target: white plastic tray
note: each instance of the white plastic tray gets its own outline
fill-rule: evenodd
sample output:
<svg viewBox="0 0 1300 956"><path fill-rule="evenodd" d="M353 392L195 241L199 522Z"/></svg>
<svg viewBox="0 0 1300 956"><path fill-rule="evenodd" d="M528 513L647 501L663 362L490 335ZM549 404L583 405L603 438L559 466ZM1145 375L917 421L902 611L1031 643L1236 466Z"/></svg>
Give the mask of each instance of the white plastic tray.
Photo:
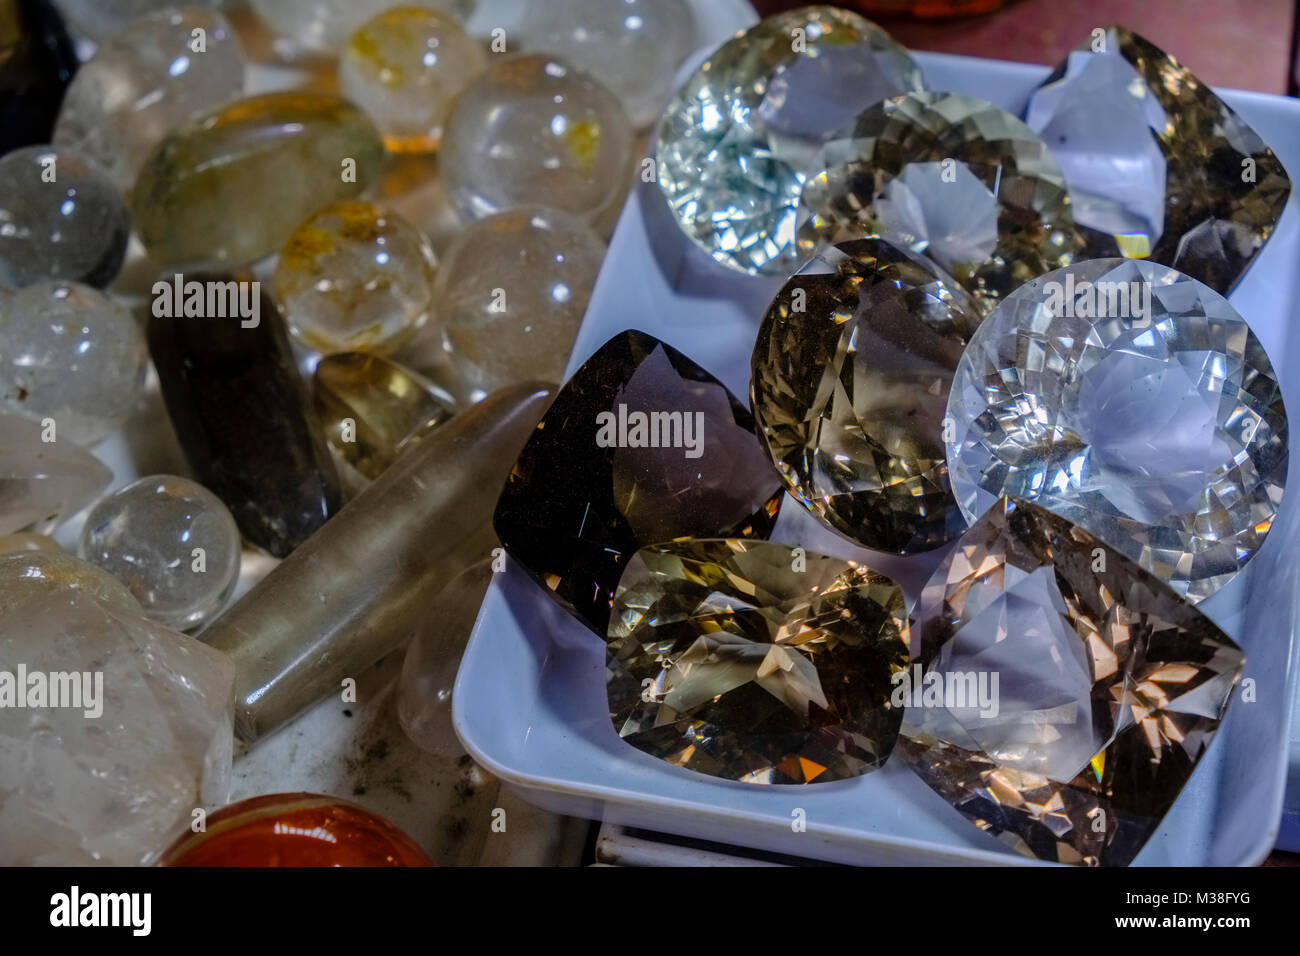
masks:
<svg viewBox="0 0 1300 956"><path fill-rule="evenodd" d="M1015 854L965 820L898 761L857 779L798 787L745 785L680 770L625 745L614 732L606 710L604 643L561 610L519 569L511 566L490 588L460 670L454 696L455 727L471 755L529 801L558 812L833 861L869 864L1036 864ZM1300 528L1300 492L1291 491L1264 549L1238 578L1202 606L1244 648L1248 657L1245 677L1254 682L1254 702L1235 700L1219 733L1176 804L1135 862L1140 865L1246 865L1260 862L1273 845L1282 806L1291 701L1296 681L1294 638L1298 568L1292 549ZM692 249L662 217L662 202L648 186L631 198L621 218L570 363L570 371L619 330L636 327L659 337L711 370L740 397L747 396L748 362L760 317L781 281L729 274ZM1300 201L1294 191L1275 234L1230 300L1252 325L1279 371L1287 405L1300 421L1300 332L1300 230ZM1019 115L1031 90L1049 73L1046 68L935 54L917 54L929 86L984 97ZM794 500L786 499L773 539L866 561L898 579L913 600L939 555L905 561L864 552L819 526ZM1300 102L1263 94L1223 91L1220 95L1264 137L1295 177L1300 176ZM1300 462L1293 452L1290 473L1300 483Z"/></svg>

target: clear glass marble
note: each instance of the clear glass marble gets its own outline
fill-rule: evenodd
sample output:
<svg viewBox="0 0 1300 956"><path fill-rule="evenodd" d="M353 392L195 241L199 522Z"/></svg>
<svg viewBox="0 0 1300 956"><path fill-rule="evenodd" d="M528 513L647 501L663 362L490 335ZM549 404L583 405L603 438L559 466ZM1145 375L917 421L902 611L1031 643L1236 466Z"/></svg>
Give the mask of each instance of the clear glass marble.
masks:
<svg viewBox="0 0 1300 956"><path fill-rule="evenodd" d="M331 51L342 48L352 33L363 23L387 9L399 5L393 0L251 0L251 6L274 31L292 40L298 45L310 50ZM477 5L477 0L406 0L405 4L438 10L448 13L463 23L468 19Z"/></svg>
<svg viewBox="0 0 1300 956"><path fill-rule="evenodd" d="M632 179L633 131L619 99L596 79L547 55L525 55L495 62L456 101L448 120L439 161L450 200L464 219L473 220L520 205L543 204L578 215L602 230L611 227Z"/></svg>
<svg viewBox="0 0 1300 956"><path fill-rule="evenodd" d="M139 479L100 500L87 515L78 543L78 555L112 574L126 585L151 619L178 630L192 630L201 626L222 608L236 585L240 564L240 534L230 513L219 499L196 482L179 476L155 475Z"/></svg>
<svg viewBox="0 0 1300 956"><path fill-rule="evenodd" d="M325 353L362 349L386 355L402 345L428 321L432 310L436 258L425 234L404 219L365 202L346 201L322 209L296 229L281 251L274 279L275 297L292 333L309 347Z"/></svg>
<svg viewBox="0 0 1300 956"><path fill-rule="evenodd" d="M33 146L16 150L0 158L0 282L19 287L50 279L70 279L101 288L116 278L124 260L130 232L130 217L117 186L103 169L76 151L52 146Z"/></svg>
<svg viewBox="0 0 1300 956"><path fill-rule="evenodd" d="M487 66L487 57L480 45L446 14L416 6L401 6L386 11L363 24L351 37L338 66L342 93L368 113L383 135L387 149L396 152L430 152L438 146L451 101Z"/></svg>
<svg viewBox="0 0 1300 956"><path fill-rule="evenodd" d="M131 313L100 291L74 282L45 282L22 289L8 299L0 312L0 409L38 421L53 419L55 438L89 446L124 424L136 408L147 364L143 337Z"/></svg>
<svg viewBox="0 0 1300 956"><path fill-rule="evenodd" d="M578 330L605 253L605 245L590 227L572 215L541 207L525 207L490 216L467 227L446 251L433 294L439 305L438 329L441 335L440 375L462 401L476 401L495 388L536 377L549 382L562 380L570 348Z"/></svg>
<svg viewBox="0 0 1300 956"><path fill-rule="evenodd" d="M523 40L526 49L552 54L597 78L620 98L633 124L639 129L649 127L660 115L671 90L676 69L695 44L695 24L685 0L549 0L529 4Z"/></svg>

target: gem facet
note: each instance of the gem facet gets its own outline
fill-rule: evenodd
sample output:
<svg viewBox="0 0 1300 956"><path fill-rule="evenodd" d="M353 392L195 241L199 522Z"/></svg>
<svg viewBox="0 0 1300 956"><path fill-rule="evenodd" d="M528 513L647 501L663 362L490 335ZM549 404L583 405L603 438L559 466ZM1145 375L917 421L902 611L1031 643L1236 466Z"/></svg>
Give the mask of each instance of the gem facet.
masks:
<svg viewBox="0 0 1300 956"><path fill-rule="evenodd" d="M1287 420L1278 380L1259 341L1226 299L1198 282L1164 266L1139 260L1089 260L1029 282L1006 299L977 329L957 368L946 413L954 424L947 450L953 493L970 521L1004 495L1032 500L1095 535L1196 602L1229 582L1261 546L1280 505L1288 467Z"/></svg>
<svg viewBox="0 0 1300 956"><path fill-rule="evenodd" d="M1020 120L985 100L951 93L919 92L892 97L862 113L823 148L822 171L809 179L801 195L812 216L799 230L799 245L808 254L821 244L871 234L882 235L933 259L967 289L984 311L1028 279L1070 263L1083 246L1070 215L1069 195L1062 172L1044 143Z"/></svg>
<svg viewBox="0 0 1300 956"><path fill-rule="evenodd" d="M717 776L762 784L823 782L857 776L882 765L894 745L903 710L890 703L896 676L908 666L907 623L903 591L887 578L857 564L810 553L795 557L796 549L771 542L714 539L681 541L641 548L629 562L617 589L608 637L608 686L611 717L619 736L637 748L679 766Z"/></svg>
<svg viewBox="0 0 1300 956"><path fill-rule="evenodd" d="M90 503L112 480L112 472L92 455L67 439L44 442L41 435L46 431L40 424L18 416L0 413L0 534L8 534L30 528L42 533L49 531Z"/></svg>
<svg viewBox="0 0 1300 956"><path fill-rule="evenodd" d="M800 196L806 179L817 171L819 147L859 112L887 97L924 88L920 71L905 50L877 26L854 13L827 6L813 6L770 17L719 47L670 102L658 129L658 186L688 237L718 262L743 272L786 276L804 254L795 245L801 217Z"/></svg>
<svg viewBox="0 0 1300 956"><path fill-rule="evenodd" d="M1148 259L1178 269L1225 295L1236 283L1273 230L1290 193L1290 178L1273 152L1243 120L1182 65L1143 38L1121 27L1112 27L1073 50L1029 100L1025 122L1046 141L1063 168L1070 189L1074 218L1088 242L1088 258L1123 256Z"/></svg>
<svg viewBox="0 0 1300 956"><path fill-rule="evenodd" d="M954 678L996 677L995 707L982 710L970 702L908 707L896 753L966 818L1023 854L1057 862L1093 865L1127 865L1167 813L1214 734L1245 661L1240 649L1208 619L1153 576L1069 522L1034 505L1002 499L985 513L934 573L921 598L913 646L935 686L954 686Z"/></svg>
<svg viewBox="0 0 1300 956"><path fill-rule="evenodd" d="M967 525L950 491L944 454L943 423L949 389L963 346L981 318L971 298L933 263L878 238L851 240L823 251L788 281L771 305L759 333L752 361L751 403L763 442L790 492L823 521L866 548L905 554L932 549L959 535Z"/></svg>
<svg viewBox="0 0 1300 956"><path fill-rule="evenodd" d="M615 588L632 554L641 546L685 536L767 537L775 520L781 496L779 481L753 434L753 422L747 410L714 377L680 353L644 332L626 331L607 342L569 379L520 455L497 504L494 523L499 539L513 558L597 634L605 635Z"/></svg>

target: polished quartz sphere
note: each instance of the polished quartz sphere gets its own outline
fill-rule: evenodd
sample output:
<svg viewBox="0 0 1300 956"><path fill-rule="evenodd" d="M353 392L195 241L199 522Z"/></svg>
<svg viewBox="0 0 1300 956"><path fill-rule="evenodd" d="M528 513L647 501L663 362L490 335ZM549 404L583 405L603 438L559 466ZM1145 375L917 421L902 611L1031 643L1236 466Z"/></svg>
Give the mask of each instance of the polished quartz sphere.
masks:
<svg viewBox="0 0 1300 956"><path fill-rule="evenodd" d="M431 861L413 840L387 820L357 805L331 796L305 793L288 793L255 797L227 806L207 816L204 832L186 834L165 852L159 862L164 866L283 867L432 866Z"/></svg>
<svg viewBox="0 0 1300 956"><path fill-rule="evenodd" d="M592 77L547 55L525 55L495 62L456 101L447 124L440 159L449 198L464 219L473 220L520 205L543 204L572 213L603 229L611 227L632 178L633 134L626 113L614 94Z"/></svg>
<svg viewBox="0 0 1300 956"><path fill-rule="evenodd" d="M364 22L397 4L394 0L251 0L251 6L272 29L297 45L314 51L336 51L344 46L351 34ZM406 4L447 12L462 23L472 14L478 0L406 0Z"/></svg>
<svg viewBox="0 0 1300 956"><path fill-rule="evenodd" d="M235 587L240 567L240 535L232 516L217 497L195 482L178 476L156 475L137 480L100 500L87 515L78 543L78 555L111 573L126 585L152 619L177 630L192 630L202 625L221 609Z"/></svg>
<svg viewBox="0 0 1300 956"><path fill-rule="evenodd" d="M116 277L124 260L130 232L130 215L116 186L103 169L74 150L49 146L30 146L0 157L0 282L18 287L49 279L70 279L98 287L106 286Z"/></svg>
<svg viewBox="0 0 1300 956"><path fill-rule="evenodd" d="M82 445L91 445L122 425L135 410L146 366L143 336L130 313L98 290L73 282L45 282L25 288L6 299L0 309L0 409L39 421L53 419L56 440L65 438Z"/></svg>

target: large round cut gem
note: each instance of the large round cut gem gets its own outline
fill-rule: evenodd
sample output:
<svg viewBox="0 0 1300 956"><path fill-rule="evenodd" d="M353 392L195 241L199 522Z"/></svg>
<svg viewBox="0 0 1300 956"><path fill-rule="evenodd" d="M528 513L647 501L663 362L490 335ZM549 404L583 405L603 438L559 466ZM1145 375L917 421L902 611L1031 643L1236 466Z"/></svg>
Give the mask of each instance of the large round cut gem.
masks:
<svg viewBox="0 0 1300 956"><path fill-rule="evenodd" d="M1071 217L1070 200L1063 174L1044 143L1020 120L985 100L951 93L913 92L887 99L858 116L823 147L820 171L804 187L801 200L813 213L800 229L799 246L808 253L824 243L867 235L886 235L937 262L974 296L984 311L1025 281L1070 263L1083 245Z"/></svg>
<svg viewBox="0 0 1300 956"><path fill-rule="evenodd" d="M1278 380L1260 342L1224 298L1201 283L1170 268L1142 260L1103 259L1082 262L1036 279L1007 298L976 330L958 366L947 407L952 423L947 451L952 489L963 512L972 520L1004 495L1034 501L1095 535L1196 602L1225 585L1261 547L1281 502L1288 464L1287 421Z"/></svg>
<svg viewBox="0 0 1300 956"><path fill-rule="evenodd" d="M821 144L860 111L887 97L923 88L921 73L905 49L877 26L854 13L827 6L813 6L770 17L721 46L694 73L667 108L658 130L658 186L687 236L720 263L743 272L773 275L788 274L801 256L796 246L801 194L807 176L815 171Z"/></svg>
<svg viewBox="0 0 1300 956"><path fill-rule="evenodd" d="M902 590L889 579L863 566L775 543L734 539L679 541L640 549L629 563L618 586L608 634L607 672L610 710L616 731L631 745L675 765L712 775L758 784L794 784L829 781L861 775L881 765L892 751L903 711L892 702L897 680L908 665L907 622Z"/></svg>
<svg viewBox="0 0 1300 956"><path fill-rule="evenodd" d="M929 550L959 535L967 525L949 489L942 425L952 376L966 342L982 316L964 289L931 262L879 238L865 238L827 248L790 279L772 303L761 328L752 358L751 402L761 438L790 492L826 524L867 548L903 554Z"/></svg>

